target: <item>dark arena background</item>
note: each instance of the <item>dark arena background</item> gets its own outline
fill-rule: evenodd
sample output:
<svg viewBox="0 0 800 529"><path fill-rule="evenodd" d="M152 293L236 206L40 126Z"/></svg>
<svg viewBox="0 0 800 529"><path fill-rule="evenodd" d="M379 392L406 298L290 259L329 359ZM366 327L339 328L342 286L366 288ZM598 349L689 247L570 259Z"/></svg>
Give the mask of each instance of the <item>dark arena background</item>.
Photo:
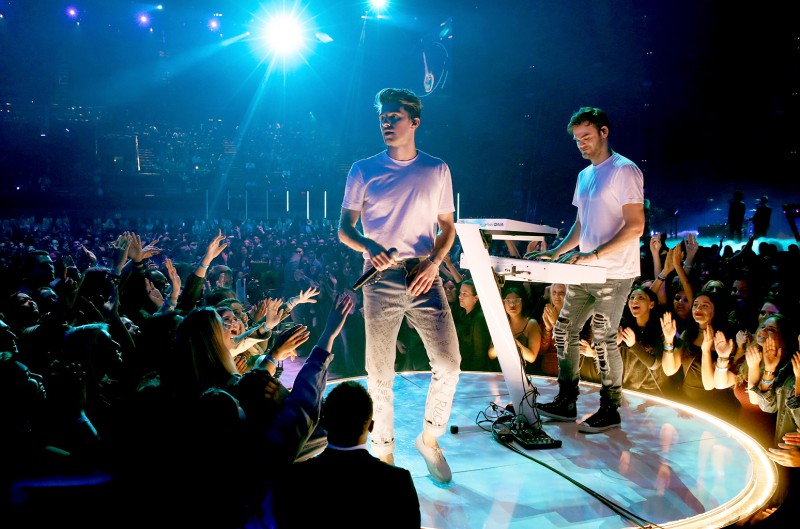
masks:
<svg viewBox="0 0 800 529"><path fill-rule="evenodd" d="M0 198L4 212L76 212L100 215L157 215L337 218L346 174L351 162L382 149L371 97L383 86L407 86L423 96L424 107L418 145L450 163L461 217L504 217L559 226L572 221L571 197L576 172L584 165L564 127L570 113L581 105L604 107L612 118L611 145L643 168L653 230L674 233L703 227L711 237L726 218L728 200L736 188L743 192L749 209L766 193L774 210L772 236L793 236L781 206L799 203L797 138L790 129L798 119L798 33L777 8L737 10L705 2L649 3L624 1L611 3L458 0L393 2L379 12L363 2L334 0L287 3L178 0L161 6L118 1L88 0L84 2L4 2L0 10ZM269 23L286 12L297 19L297 40L279 20L277 32Z"/></svg>

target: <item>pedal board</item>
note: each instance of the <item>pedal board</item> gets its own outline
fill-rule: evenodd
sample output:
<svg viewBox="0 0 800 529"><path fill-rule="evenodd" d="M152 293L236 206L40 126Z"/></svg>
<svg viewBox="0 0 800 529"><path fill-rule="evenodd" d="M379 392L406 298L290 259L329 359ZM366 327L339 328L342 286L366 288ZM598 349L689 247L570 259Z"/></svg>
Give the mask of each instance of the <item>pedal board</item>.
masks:
<svg viewBox="0 0 800 529"><path fill-rule="evenodd" d="M494 439L501 443L506 443L511 442L514 438L511 430L506 424L498 423L492 429L492 435Z"/></svg>
<svg viewBox="0 0 800 529"><path fill-rule="evenodd" d="M554 439L541 430L533 428L527 428L525 429L517 429L511 430L511 436L519 445L526 449L546 449L559 448L563 445L561 440Z"/></svg>

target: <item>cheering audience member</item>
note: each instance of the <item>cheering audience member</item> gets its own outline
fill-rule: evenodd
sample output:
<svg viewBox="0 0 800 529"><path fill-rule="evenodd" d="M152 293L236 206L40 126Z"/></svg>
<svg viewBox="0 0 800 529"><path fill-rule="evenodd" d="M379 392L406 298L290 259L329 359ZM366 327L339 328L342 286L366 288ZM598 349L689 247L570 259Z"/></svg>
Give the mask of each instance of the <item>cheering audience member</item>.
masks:
<svg viewBox="0 0 800 529"><path fill-rule="evenodd" d="M541 327L535 319L528 316L527 293L522 289L516 286L505 287L503 294L503 304L516 345L518 353L526 366L526 371L533 371L532 367L537 363L541 339ZM500 366L497 357L497 352L493 345L487 350L490 361L490 370L499 372Z"/></svg>
<svg viewBox="0 0 800 529"><path fill-rule="evenodd" d="M657 311L657 296L650 288L636 285L631 291L628 297L628 310L624 313L618 335L619 345L623 360L623 388L650 393L665 397L673 397L672 381L662 369L662 358L664 345L662 332Z"/></svg>
<svg viewBox="0 0 800 529"><path fill-rule="evenodd" d="M459 302L464 312L456 327L461 357L461 369L465 371L488 371L492 369L489 359L489 350L491 343L491 337L473 280L463 280L459 287Z"/></svg>
<svg viewBox="0 0 800 529"><path fill-rule="evenodd" d="M550 300L544 308L542 312L542 329L540 341L539 357L541 373L548 376L558 376L558 359L556 346L553 337L553 330L560 311L563 306L567 288L565 284L558 283L554 283L549 286L549 296Z"/></svg>
<svg viewBox="0 0 800 529"><path fill-rule="evenodd" d="M727 314L721 296L711 291L701 290L693 302L693 322L680 336L676 342L676 325L670 312L665 313L661 320L664 337L664 352L661 365L668 376L672 376L681 371L684 377L678 397L686 404L706 411L726 420L734 421L738 413L739 404L731 391L714 389L714 367L712 361L714 355L725 354L715 350L715 344L721 344L722 340L716 340L715 332L719 330L727 341Z"/></svg>
<svg viewBox="0 0 800 529"><path fill-rule="evenodd" d="M781 529L797 524L796 510L797 502L800 497L800 407L800 397L796 393L796 383L800 376L800 346L787 362L782 356L789 357L788 349L765 349L762 355L756 348L748 349L748 362L759 366L753 370L761 376L749 390L756 396L760 407L763 411L776 414L777 420L774 434L773 447L769 449L768 457L779 464L781 485L774 499L775 505L767 509L760 515L768 517L759 523L758 527ZM797 342L800 345L800 335Z"/></svg>

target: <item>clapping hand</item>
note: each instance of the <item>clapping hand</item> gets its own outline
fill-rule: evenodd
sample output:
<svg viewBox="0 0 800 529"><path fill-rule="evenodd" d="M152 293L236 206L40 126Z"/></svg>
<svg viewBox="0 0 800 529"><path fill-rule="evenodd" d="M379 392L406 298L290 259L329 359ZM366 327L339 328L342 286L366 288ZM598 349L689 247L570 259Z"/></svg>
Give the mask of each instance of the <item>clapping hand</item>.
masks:
<svg viewBox="0 0 800 529"><path fill-rule="evenodd" d="M666 312L660 319L663 334L665 343L674 344L674 339L677 333L676 323L673 318L671 312Z"/></svg>
<svg viewBox="0 0 800 529"><path fill-rule="evenodd" d="M548 303L545 307L542 314L542 319L546 330L551 331L553 329L558 316L558 312L556 308L552 303Z"/></svg>
<svg viewBox="0 0 800 529"><path fill-rule="evenodd" d="M773 461L785 467L800 467L800 428L795 432L786 433L783 437L783 443L779 443L778 448L770 448L767 455ZM794 356L799 356L796 353ZM794 365L794 357L793 358Z"/></svg>
<svg viewBox="0 0 800 529"><path fill-rule="evenodd" d="M762 359L762 354L760 348L753 341L747 345L745 353L746 363L747 361L748 370L753 372L759 369Z"/></svg>
<svg viewBox="0 0 800 529"><path fill-rule="evenodd" d="M782 350L776 346L777 344L773 336L768 335L765 342L762 346L762 350L765 369L771 371L775 371L780 361Z"/></svg>
<svg viewBox="0 0 800 529"><path fill-rule="evenodd" d="M718 357L723 358L729 358L733 352L734 348L734 343L732 339L730 340L727 339L722 331L716 331L714 338L714 346L717 353Z"/></svg>
<svg viewBox="0 0 800 529"><path fill-rule="evenodd" d="M629 327L621 328L618 333L618 340L620 340L620 343L623 342L629 347L633 347L636 342L636 336L634 331Z"/></svg>

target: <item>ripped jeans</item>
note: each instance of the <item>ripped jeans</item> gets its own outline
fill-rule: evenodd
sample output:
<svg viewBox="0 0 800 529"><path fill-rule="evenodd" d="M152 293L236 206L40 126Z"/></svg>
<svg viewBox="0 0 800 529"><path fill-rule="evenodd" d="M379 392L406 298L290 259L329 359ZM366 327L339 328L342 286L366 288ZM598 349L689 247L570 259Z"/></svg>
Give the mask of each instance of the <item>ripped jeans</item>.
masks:
<svg viewBox="0 0 800 529"><path fill-rule="evenodd" d="M427 293L417 296L410 295L407 288L413 278L408 276L413 262L401 262L379 273L381 278L363 286L363 298L366 338L366 356L367 385L374 404L374 427L370 436L372 453L379 457L393 452L395 447L394 432L394 395L395 363L397 351L397 338L404 316L418 333L424 345L431 367L431 378L424 411L423 430L435 437L445 434L460 373L460 356L458 340L453 319L441 279L437 277Z"/></svg>
<svg viewBox="0 0 800 529"><path fill-rule="evenodd" d="M591 342L597 353L596 362L601 378L601 403L620 404L623 374L623 363L617 343L618 328L627 300L634 279L629 279L610 279L602 284L587 284L569 285L563 306L554 327L553 335L559 359L559 384L563 391L569 392L564 396L577 398L580 373L580 333L587 320L591 318Z"/></svg>

